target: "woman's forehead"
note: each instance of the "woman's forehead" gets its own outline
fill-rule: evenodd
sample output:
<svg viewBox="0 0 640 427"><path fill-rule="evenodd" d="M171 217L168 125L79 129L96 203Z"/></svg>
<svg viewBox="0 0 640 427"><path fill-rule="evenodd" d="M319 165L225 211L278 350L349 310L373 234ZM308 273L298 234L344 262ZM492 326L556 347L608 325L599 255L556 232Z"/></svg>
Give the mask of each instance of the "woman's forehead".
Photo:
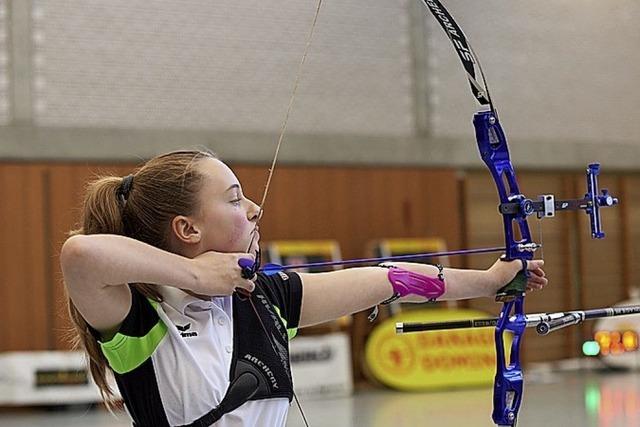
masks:
<svg viewBox="0 0 640 427"><path fill-rule="evenodd" d="M200 173L205 177L203 185L203 190L207 191L207 190L219 193L226 191L233 185L239 185L238 179L230 168L220 160L208 158L203 160L196 166Z"/></svg>

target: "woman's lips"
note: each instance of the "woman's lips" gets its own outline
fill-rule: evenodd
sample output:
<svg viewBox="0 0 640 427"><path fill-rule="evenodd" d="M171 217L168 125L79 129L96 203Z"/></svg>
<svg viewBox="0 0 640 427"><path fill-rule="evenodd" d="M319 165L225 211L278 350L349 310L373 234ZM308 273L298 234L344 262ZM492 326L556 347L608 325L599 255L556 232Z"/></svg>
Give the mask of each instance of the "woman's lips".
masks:
<svg viewBox="0 0 640 427"><path fill-rule="evenodd" d="M258 246L258 243L260 239L260 233L256 230L255 230L251 233L250 238L251 246Z"/></svg>

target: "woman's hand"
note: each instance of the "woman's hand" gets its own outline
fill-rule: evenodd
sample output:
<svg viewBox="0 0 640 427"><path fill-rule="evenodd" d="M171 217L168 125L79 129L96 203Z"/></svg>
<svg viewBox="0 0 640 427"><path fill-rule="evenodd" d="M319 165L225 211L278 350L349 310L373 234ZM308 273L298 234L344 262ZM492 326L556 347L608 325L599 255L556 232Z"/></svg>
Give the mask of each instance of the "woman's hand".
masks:
<svg viewBox="0 0 640 427"><path fill-rule="evenodd" d="M253 292L255 285L251 280L244 279L242 276L242 270L238 263L241 258L255 259L254 254L244 253L224 253L209 251L191 259L192 267L195 277L195 284L190 290L200 295L213 296L222 296L231 295L237 288L244 289L249 292Z"/></svg>
<svg viewBox="0 0 640 427"><path fill-rule="evenodd" d="M522 264L521 260L503 261L499 259L489 268L488 273L492 275L496 287L493 291L493 296L501 288L510 283L522 269ZM528 276L527 285L527 291L540 290L547 286L548 281L542 268L544 264L544 260L529 260L527 263Z"/></svg>

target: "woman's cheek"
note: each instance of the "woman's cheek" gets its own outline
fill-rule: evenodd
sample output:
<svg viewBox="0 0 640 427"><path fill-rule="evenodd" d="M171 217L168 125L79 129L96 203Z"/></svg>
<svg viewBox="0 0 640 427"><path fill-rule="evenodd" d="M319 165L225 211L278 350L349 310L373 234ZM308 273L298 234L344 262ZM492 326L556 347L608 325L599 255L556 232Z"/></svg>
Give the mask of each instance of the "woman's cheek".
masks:
<svg viewBox="0 0 640 427"><path fill-rule="evenodd" d="M247 231L247 220L245 215L241 214L236 214L233 219L231 230L230 229L228 244L235 250L245 250L248 248L240 248L236 247L240 244L248 245L250 243L246 240L250 232L251 231Z"/></svg>

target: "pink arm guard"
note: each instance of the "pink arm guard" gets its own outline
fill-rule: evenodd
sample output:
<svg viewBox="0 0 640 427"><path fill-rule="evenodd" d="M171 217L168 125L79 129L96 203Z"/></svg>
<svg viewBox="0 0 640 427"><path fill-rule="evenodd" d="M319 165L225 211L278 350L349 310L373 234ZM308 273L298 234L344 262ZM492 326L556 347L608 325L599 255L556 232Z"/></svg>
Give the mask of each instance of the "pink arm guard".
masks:
<svg viewBox="0 0 640 427"><path fill-rule="evenodd" d="M444 276L442 272L442 266L438 265L439 272L436 278L427 276L390 265L380 265L389 269L388 278L393 287L394 295L383 303L388 303L405 296L410 295L416 295L421 296L432 302L434 301L445 293L445 283Z"/></svg>

